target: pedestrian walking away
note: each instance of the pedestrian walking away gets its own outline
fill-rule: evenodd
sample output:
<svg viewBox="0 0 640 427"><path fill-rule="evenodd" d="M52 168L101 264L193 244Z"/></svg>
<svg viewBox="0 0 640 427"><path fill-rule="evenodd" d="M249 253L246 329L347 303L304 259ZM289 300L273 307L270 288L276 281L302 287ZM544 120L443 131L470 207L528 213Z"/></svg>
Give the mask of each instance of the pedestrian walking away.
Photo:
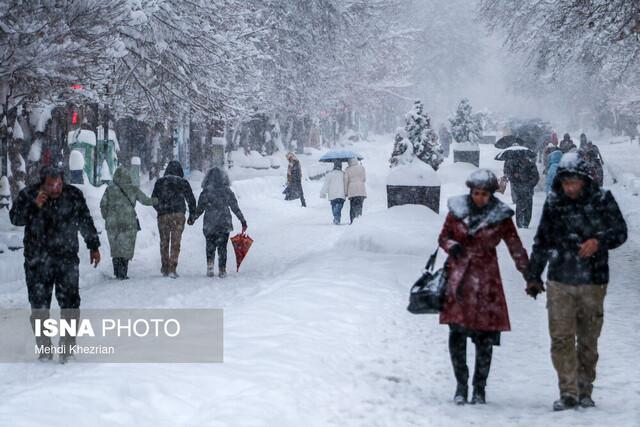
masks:
<svg viewBox="0 0 640 427"><path fill-rule="evenodd" d="M562 151L556 150L549 154L545 188L545 192L548 194L551 190L553 182L555 178L559 164L563 155Z"/></svg>
<svg viewBox="0 0 640 427"><path fill-rule="evenodd" d="M105 221L105 227L109 242L115 277L120 280L128 279L128 268L130 260L134 257L137 234L141 227L135 209L136 203L139 202L143 205L148 206L156 205L159 199L147 196L139 188L132 184L129 171L124 166L119 166L115 171L112 182L105 191L100 203L101 214Z"/></svg>
<svg viewBox="0 0 640 427"><path fill-rule="evenodd" d="M493 195L498 188L498 179L490 170L480 169L471 174L466 182L471 194L452 198L448 202L449 211L439 237L439 244L449 255L447 262L447 286L444 305L440 315L440 323L449 325L449 350L457 385L454 397L455 403L461 405L467 402L469 372L466 361L466 344L469 337L476 346L476 356L473 380L473 393L471 403L483 404L486 400L485 389L492 359L492 346L499 345L501 332L510 331L510 322L497 259L496 246L504 239L519 272L524 273L527 267L528 258L511 218L515 212Z"/></svg>
<svg viewBox="0 0 640 427"><path fill-rule="evenodd" d="M366 171L364 167L356 158L348 159L348 166L345 172L345 191L350 203L350 222L353 223L354 219L362 215L364 201L367 195L366 190Z"/></svg>
<svg viewBox="0 0 640 427"><path fill-rule="evenodd" d="M190 218L196 213L196 201L189 182L184 177L184 173L181 164L177 161L169 161L163 177L157 180L152 193L152 197L157 198L159 203L154 206L158 214L157 220L160 238L161 266L161 272L163 276L178 277L177 268L181 245L181 240L186 220L185 213L188 205Z"/></svg>
<svg viewBox="0 0 640 427"><path fill-rule="evenodd" d="M243 235L247 229L247 223L240 209L235 195L231 189L229 179L225 172L221 168L214 167L208 171L202 185L202 191L199 197L195 214L188 222L191 226L204 212L203 231L206 241L207 276L214 277L214 267L215 253L218 252L219 278L226 278L227 248L230 233L233 229L231 210L241 223Z"/></svg>
<svg viewBox="0 0 640 427"><path fill-rule="evenodd" d="M90 253L90 261L96 268L101 258L99 250L100 241L82 191L75 187L64 183L64 171L52 166L46 166L40 170L40 182L21 190L10 211L10 222L16 226L24 226L24 267L28 298L32 310L30 320L33 328L36 321L48 320L54 286L56 299L61 310L62 318L79 320L80 295L79 284L78 231L81 234ZM64 363L71 357L75 342L75 336L60 336L59 346L62 350L59 354L60 362ZM52 346L51 339L46 336L35 337L38 348L48 348ZM53 352L42 351L38 357L42 360L52 359Z"/></svg>
<svg viewBox="0 0 640 427"><path fill-rule="evenodd" d="M512 199L516 206L516 223L519 228L527 228L530 223L532 214L534 190L539 180L539 174L535 162L524 156L519 156L505 160L504 173L511 184L511 191Z"/></svg>
<svg viewBox="0 0 640 427"><path fill-rule="evenodd" d="M333 217L333 222L335 225L339 225L341 221L341 212L346 198L345 191L345 175L342 170L341 165L341 161L336 161L334 164L334 169L326 175L320 194L320 198L326 198L330 201Z"/></svg>
<svg viewBox="0 0 640 427"><path fill-rule="evenodd" d="M547 197L534 241L531 258L527 271L527 293L534 298L540 293L545 291L541 276L547 264L547 302L549 333L551 337L551 358L557 374L560 398L553 403L553 410L565 410L576 406L591 407L595 405L592 396L598 358L597 346L604 319L604 301L609 280L608 252L622 245L627 240L627 225L613 196L609 191L601 189L591 177L588 164L574 152L563 156L553 183L552 190Z"/></svg>

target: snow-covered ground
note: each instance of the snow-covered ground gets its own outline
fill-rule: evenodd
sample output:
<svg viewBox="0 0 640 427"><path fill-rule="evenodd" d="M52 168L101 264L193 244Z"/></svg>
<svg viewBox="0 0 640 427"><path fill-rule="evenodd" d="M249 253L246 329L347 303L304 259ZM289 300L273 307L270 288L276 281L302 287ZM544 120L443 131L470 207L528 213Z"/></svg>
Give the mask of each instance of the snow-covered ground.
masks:
<svg viewBox="0 0 640 427"><path fill-rule="evenodd" d="M177 281L160 276L159 243L154 211L150 208L138 208L143 230L138 236L137 251L130 268L131 281L112 281L107 236L101 234L103 261L96 271L88 266L88 253L82 249L81 281L82 307L199 307L224 308L224 364L81 364L28 363L0 365L0 426L300 426L465 426L469 425L540 426L640 425L640 374L635 365L640 347L636 336L640 327L638 273L640 254L640 199L618 183L611 187L631 228L629 242L611 254L611 283L606 301L604 330L600 342L600 361L594 396L597 408L553 413L550 405L557 396L556 376L551 364L544 297L535 301L525 295L523 281L502 244L498 253L514 331L503 334L502 345L496 349L487 391L488 405L457 407L451 403L455 385L447 348L448 328L438 325L437 316L413 316L406 311L408 291L434 247L445 214L446 198L466 191L463 179L475 168L447 160L438 173L443 184L440 216L417 205L386 210L385 182L392 137L354 144L353 149L364 155L368 176L368 194L363 217L353 226L333 226L328 201L319 198L321 181L305 182L308 209L301 208L298 201L285 202L281 194L286 168L235 180L233 186L255 242L240 271L223 280L205 277L205 247L201 220L185 231ZM0 307L28 307L20 252L0 253ZM626 151L601 145L605 161L624 163L639 177L640 164L626 161ZM495 148L481 144L481 165L500 173L502 165L494 160ZM93 192L88 196L99 230L104 227L97 210L100 194ZM537 222L545 193L535 195L533 227ZM520 232L526 247L530 249L535 227ZM306 170L315 156L300 156ZM230 250L229 269L233 272L234 258ZM348 205L343 212L343 220L348 217ZM199 182L193 181L194 190L199 191ZM511 203L508 190L503 199ZM469 363L474 353L470 345Z"/></svg>

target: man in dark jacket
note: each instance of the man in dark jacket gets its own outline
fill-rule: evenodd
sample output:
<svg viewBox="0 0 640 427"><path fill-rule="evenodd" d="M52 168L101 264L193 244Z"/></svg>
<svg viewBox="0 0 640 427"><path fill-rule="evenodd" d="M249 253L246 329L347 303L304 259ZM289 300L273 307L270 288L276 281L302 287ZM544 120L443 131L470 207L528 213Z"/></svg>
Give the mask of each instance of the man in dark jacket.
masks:
<svg viewBox="0 0 640 427"><path fill-rule="evenodd" d="M80 305L79 285L78 232L82 235L90 252L90 261L96 268L100 260L99 238L82 192L75 187L64 183L62 170L49 166L41 170L39 184L27 187L20 192L10 212L11 223L17 226L25 226L24 239L25 275L29 300L32 310L31 323L48 319L54 285L57 302L62 311L62 318L77 318ZM64 363L71 356L70 349L75 343L75 337L60 337L60 347L65 349L60 355L60 361ZM36 337L36 346L52 347L50 337ZM40 353L40 359L52 359L52 353Z"/></svg>
<svg viewBox="0 0 640 427"><path fill-rule="evenodd" d="M603 323L603 303L609 279L608 251L621 246L627 240L627 229L625 221L611 192L601 189L591 178L587 164L574 153L563 155L550 193L545 203L534 243L527 273L527 293L534 298L545 289L542 283L541 275L548 261L547 284L547 301L552 360L559 379L560 399L554 402L554 410L562 410L577 406L588 407L595 406L591 396L598 358L597 343Z"/></svg>
<svg viewBox="0 0 640 427"><path fill-rule="evenodd" d="M518 228L527 228L531 220L533 204L534 189L539 180L539 173L535 164L533 161L524 156L520 156L505 161L504 172L511 184L511 192L513 201L516 206L516 223Z"/></svg>
<svg viewBox="0 0 640 427"><path fill-rule="evenodd" d="M160 237L161 263L161 271L164 277L170 275L174 278L179 277L176 272L181 244L181 239L185 224L185 201L188 206L190 218L194 215L196 208L196 201L189 182L185 179L181 164L177 161L170 161L162 178L158 179L151 195L159 200L158 204L154 206L158 214L158 226Z"/></svg>

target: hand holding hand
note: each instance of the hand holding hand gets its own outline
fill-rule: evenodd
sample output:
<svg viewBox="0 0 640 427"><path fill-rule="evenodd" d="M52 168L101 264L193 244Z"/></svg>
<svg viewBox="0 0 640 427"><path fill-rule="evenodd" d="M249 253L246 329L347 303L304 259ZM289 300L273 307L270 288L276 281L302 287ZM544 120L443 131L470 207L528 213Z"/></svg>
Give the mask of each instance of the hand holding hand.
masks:
<svg viewBox="0 0 640 427"><path fill-rule="evenodd" d="M544 285L542 283L528 282L525 290L527 294L528 295L535 299L537 298L537 295L545 291Z"/></svg>
<svg viewBox="0 0 640 427"><path fill-rule="evenodd" d="M94 264L94 268L97 268L98 264L100 263L101 257L99 250L95 250L90 252L90 264Z"/></svg>
<svg viewBox="0 0 640 427"><path fill-rule="evenodd" d="M591 257L599 248L599 243L597 239L591 238L582 243L580 246L579 256L585 258Z"/></svg>

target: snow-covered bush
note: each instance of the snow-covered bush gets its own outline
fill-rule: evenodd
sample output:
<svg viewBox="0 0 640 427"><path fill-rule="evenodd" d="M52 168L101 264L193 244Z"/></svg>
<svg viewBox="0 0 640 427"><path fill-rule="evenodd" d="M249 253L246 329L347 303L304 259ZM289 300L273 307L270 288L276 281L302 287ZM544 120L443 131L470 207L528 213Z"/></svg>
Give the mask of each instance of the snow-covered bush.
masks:
<svg viewBox="0 0 640 427"><path fill-rule="evenodd" d="M482 135L482 126L478 117L473 115L471 106L468 99L462 99L459 104L454 118L449 119L451 126L451 133L457 143L477 143L480 139Z"/></svg>
<svg viewBox="0 0 640 427"><path fill-rule="evenodd" d="M421 101L416 101L412 110L407 113L405 128L397 133L395 139L394 148L390 162L390 166L394 167L411 163L417 158L430 166L436 171L443 160L443 153L438 141L437 133L433 129L431 125L431 118L425 111Z"/></svg>

